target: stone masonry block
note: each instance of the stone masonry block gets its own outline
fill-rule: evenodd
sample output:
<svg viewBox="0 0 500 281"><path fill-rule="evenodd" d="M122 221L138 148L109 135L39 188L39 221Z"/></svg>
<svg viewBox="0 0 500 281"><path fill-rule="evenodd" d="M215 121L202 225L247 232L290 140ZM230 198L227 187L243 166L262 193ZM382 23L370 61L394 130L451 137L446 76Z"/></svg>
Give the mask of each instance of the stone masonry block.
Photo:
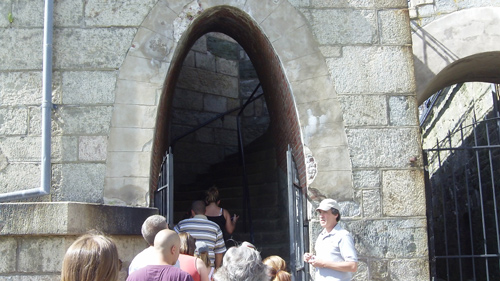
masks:
<svg viewBox="0 0 500 281"><path fill-rule="evenodd" d="M196 69L185 67L183 67L178 81L177 83L177 87L190 90L206 93L219 95L227 97L238 98L238 78L206 71L200 69Z"/></svg>
<svg viewBox="0 0 500 281"><path fill-rule="evenodd" d="M316 39L312 33L308 24L303 24L303 25L293 29L289 29L287 33L281 33L281 37L273 42L273 45L276 50L277 51L281 61L287 61L291 60L296 59L301 56L309 55L317 52L318 50Z"/></svg>
<svg viewBox="0 0 500 281"><path fill-rule="evenodd" d="M12 12L11 6L11 2L9 1L0 1L0 10L3 11L6 16L4 16L0 17L0 28L2 28L9 27L11 23L10 23L8 18L8 14Z"/></svg>
<svg viewBox="0 0 500 281"><path fill-rule="evenodd" d="M17 162L39 162L41 155L41 138L37 136L33 137L17 137L6 137L0 139L0 149L7 158L10 163ZM54 161L60 161L62 152L61 151L61 137L53 137L51 143L51 156Z"/></svg>
<svg viewBox="0 0 500 281"><path fill-rule="evenodd" d="M246 1L245 5L244 10L245 11L251 15L257 23L261 23L264 19L268 17L271 12L272 11L278 8L283 2L288 2L285 0L277 0L273 1ZM284 3L287 4L289 3Z"/></svg>
<svg viewBox="0 0 500 281"><path fill-rule="evenodd" d="M204 95L201 93L183 89L176 88L175 90L173 103L173 107L176 108L189 109L198 111L202 111L203 109L203 103Z"/></svg>
<svg viewBox="0 0 500 281"><path fill-rule="evenodd" d="M335 80L336 89L338 94L347 93L397 93L401 92L405 93L414 91L415 87L415 83L413 75L413 56L411 47L403 46L364 47L360 46L354 46L352 47L343 47L343 56L337 59L331 58L327 60L327 64Z"/></svg>
<svg viewBox="0 0 500 281"><path fill-rule="evenodd" d="M233 76L237 76L239 70L238 61L223 59L225 58L216 57L215 59L216 67L216 71L219 73L228 75Z"/></svg>
<svg viewBox="0 0 500 281"><path fill-rule="evenodd" d="M324 57L318 52L313 54L308 55L292 60L283 63L288 77L289 81L306 80L315 77L319 77L324 76L328 74L328 69L325 63Z"/></svg>
<svg viewBox="0 0 500 281"><path fill-rule="evenodd" d="M94 203L103 203L103 193L104 179L106 171L106 165L97 163L81 163L69 164L70 163L62 165L61 170L61 178L59 194L55 194L59 201L72 201Z"/></svg>
<svg viewBox="0 0 500 281"><path fill-rule="evenodd" d="M35 237L21 238L19 245L19 261L18 270L21 272L31 272L35 273L48 272L57 272L61 270L62 266L62 261L67 248L70 244L62 237L45 237Z"/></svg>
<svg viewBox="0 0 500 281"><path fill-rule="evenodd" d="M108 2L109 1L91 0L87 0L85 8L85 26L135 26L140 25L143 20L157 1L151 0L143 1L145 0L123 0Z"/></svg>
<svg viewBox="0 0 500 281"><path fill-rule="evenodd" d="M166 36L162 34L154 32L149 29L141 27L136 34L131 46L129 53L132 57L133 56L149 59L154 59L160 61L168 61L171 57L174 44L173 40Z"/></svg>
<svg viewBox="0 0 500 281"><path fill-rule="evenodd" d="M136 32L136 28L92 28L84 29L69 28L65 29L58 29L54 30L54 49L53 53L54 63L54 68L118 68L123 62L124 57Z"/></svg>
<svg viewBox="0 0 500 281"><path fill-rule="evenodd" d="M149 177L121 177L117 178L105 178L104 199L104 203L114 205L141 206L149 206Z"/></svg>
<svg viewBox="0 0 500 281"><path fill-rule="evenodd" d="M369 270L371 278L376 281L388 280L389 276L388 267L389 267L388 262L389 264L390 260L384 259L374 259L370 260L369 265L370 270Z"/></svg>
<svg viewBox="0 0 500 281"><path fill-rule="evenodd" d="M379 188L381 184L381 180L380 171L376 170L357 170L353 171L353 182L355 189L362 188Z"/></svg>
<svg viewBox="0 0 500 281"><path fill-rule="evenodd" d="M304 103L312 102L316 102L331 98L338 97L335 91L334 84L329 75L314 77L304 80L299 80L291 82L291 86L292 90L296 103L300 107ZM336 108L340 110L340 106Z"/></svg>
<svg viewBox="0 0 500 281"><path fill-rule="evenodd" d="M41 104L42 92L42 72L8 72L6 73L0 73L0 95L0 105L30 105Z"/></svg>
<svg viewBox="0 0 500 281"><path fill-rule="evenodd" d="M363 216L369 218L380 217L382 213L381 202L381 195L380 190L376 189L377 190L364 190L362 191L363 201Z"/></svg>
<svg viewBox="0 0 500 281"><path fill-rule="evenodd" d="M352 172L343 170L337 171L331 171L319 170L317 175L314 181L309 187L315 189L328 198L337 198L338 202L339 201L353 200L352 176Z"/></svg>
<svg viewBox="0 0 500 281"><path fill-rule="evenodd" d="M414 126L418 124L418 108L416 100L414 96L390 96L389 99L389 108L390 124L397 126Z"/></svg>
<svg viewBox="0 0 500 281"><path fill-rule="evenodd" d="M339 97L341 102L344 119L347 126L356 126L377 125L382 126L388 124L387 103L386 96L378 95L343 95Z"/></svg>
<svg viewBox="0 0 500 281"><path fill-rule="evenodd" d="M78 156L79 160L84 161L105 161L106 159L107 146L108 142L107 136L79 136L79 143L78 147L79 149Z"/></svg>
<svg viewBox="0 0 500 281"><path fill-rule="evenodd" d="M149 167L151 158L151 154L148 150L147 152L109 152L107 156L107 164L106 177L110 178L125 177L149 177Z"/></svg>
<svg viewBox="0 0 500 281"><path fill-rule="evenodd" d="M12 2L12 14L15 19L12 26L19 27L43 27L44 19L44 2L40 1L35 2L27 0L16 1Z"/></svg>
<svg viewBox="0 0 500 281"><path fill-rule="evenodd" d="M384 171L382 175L383 179L382 183L383 205L383 213L387 216L425 216L426 212L425 190L423 173L422 171L408 170L391 170L387 171Z"/></svg>
<svg viewBox="0 0 500 281"><path fill-rule="evenodd" d="M27 133L27 128L28 126L27 121L28 113L28 109L24 107L5 107L0 109L0 135L23 135Z"/></svg>
<svg viewBox="0 0 500 281"><path fill-rule="evenodd" d="M21 190L25 190L33 188L36 188L40 186L40 167L38 163L10 163L0 171L0 192L11 192Z"/></svg>
<svg viewBox="0 0 500 281"><path fill-rule="evenodd" d="M307 26L306 20L297 12L296 8L291 5L286 1L282 1L282 2L278 8L272 11L272 13L262 21L260 25L264 32L271 42L283 36L288 36L289 32L298 28L302 26ZM297 41L296 47L303 45Z"/></svg>
<svg viewBox="0 0 500 281"><path fill-rule="evenodd" d="M126 80L118 80L116 85L115 96L115 103L118 104L146 105L155 105L158 97L157 91L162 87L155 83L142 82Z"/></svg>
<svg viewBox="0 0 500 281"><path fill-rule="evenodd" d="M372 44L377 43L377 34L376 13L372 10L346 9L340 9L336 10L332 9L323 9L319 10L311 10L312 19L311 23L312 29L317 38L318 42L323 45L334 44ZM326 25L330 28L325 28Z"/></svg>
<svg viewBox="0 0 500 281"><path fill-rule="evenodd" d="M2 30L2 48L0 48L0 70L8 70L41 69L42 63L42 52L43 32L42 28L33 28L23 29L19 28L15 29L8 28ZM34 50L41 50L38 52L34 52ZM18 46L24 46L21 48Z"/></svg>
<svg viewBox="0 0 500 281"><path fill-rule="evenodd" d="M143 21L141 26L163 35L170 39L174 39L174 28L172 23L178 16L177 12L171 9L166 1L158 1L147 17ZM178 4L181 1L177 1Z"/></svg>
<svg viewBox="0 0 500 281"><path fill-rule="evenodd" d="M342 47L338 46L320 46L319 48L324 57L340 57L342 54Z"/></svg>
<svg viewBox="0 0 500 281"><path fill-rule="evenodd" d="M397 168L410 167L410 158L420 156L420 134L418 128L404 128L400 129L347 129L347 135L353 168L376 167L390 167Z"/></svg>
<svg viewBox="0 0 500 281"><path fill-rule="evenodd" d="M157 81L160 75L163 75L162 70L169 63L163 63L156 60L137 57L132 56L128 56L120 68L119 79L137 81L147 83L158 83ZM164 76L162 80L164 80Z"/></svg>
<svg viewBox="0 0 500 281"><path fill-rule="evenodd" d="M2 236L0 238L0 255L2 258L2 263L0 263L0 274L3 273L16 272L17 250L17 241L14 237Z"/></svg>
<svg viewBox="0 0 500 281"><path fill-rule="evenodd" d="M111 104L115 101L114 92L116 84L116 79L117 73L114 71L91 71L93 72L85 71L80 72L72 71L62 73L63 104L75 104L79 105L86 104Z"/></svg>
<svg viewBox="0 0 500 281"><path fill-rule="evenodd" d="M109 130L112 112L113 108L110 106L104 106L70 107L64 106L66 107L60 107L54 116L54 118L59 124L62 131L66 134L108 134Z"/></svg>
<svg viewBox="0 0 500 281"><path fill-rule="evenodd" d="M41 127L42 122L41 121L41 108L42 107L39 106L35 107L29 107L28 112L28 134L31 136L40 136L42 128ZM61 135L62 131L61 132L61 127L60 125L55 119L56 114L55 111L52 111L51 126L52 136Z"/></svg>
<svg viewBox="0 0 500 281"><path fill-rule="evenodd" d="M215 64L216 57L212 54L209 52L205 53L195 52L195 64L196 68L198 68L209 71L214 72L216 71L216 62Z"/></svg>
<svg viewBox="0 0 500 281"><path fill-rule="evenodd" d="M429 265L427 259L398 259L396 260L392 260L389 264L389 271L390 279L393 280L418 281L416 280L429 280Z"/></svg>
<svg viewBox="0 0 500 281"><path fill-rule="evenodd" d="M108 147L107 151L150 151L153 137L154 133L154 129L130 128L111 128L111 132L109 136Z"/></svg>
<svg viewBox="0 0 500 281"><path fill-rule="evenodd" d="M404 45L411 44L411 35L409 23L409 16L408 9L401 9L399 10L393 9L389 10L384 10L378 12L380 36L380 40L382 44L389 44Z"/></svg>
<svg viewBox="0 0 500 281"><path fill-rule="evenodd" d="M113 127L134 128L139 128L148 129L155 128L157 106L137 105L124 105L115 105L112 120ZM130 114L130 112L135 112L135 114Z"/></svg>
<svg viewBox="0 0 500 281"><path fill-rule="evenodd" d="M358 252L358 256L365 257L370 257L379 259L388 258L416 258L427 259L428 252L427 239L426 222L425 218L419 219L414 219L410 218L405 220L359 220L346 222L346 228L353 234Z"/></svg>
<svg viewBox="0 0 500 281"><path fill-rule="evenodd" d="M205 95L204 96L203 100L204 106L204 111L220 113L222 113L228 110L227 105L227 98L221 96L211 95L207 95L209 94Z"/></svg>
<svg viewBox="0 0 500 281"><path fill-rule="evenodd" d="M230 60L238 60L239 51L240 47L238 43L229 41L225 39L214 36L208 36L206 41L207 45L207 51L217 57L221 57Z"/></svg>
<svg viewBox="0 0 500 281"><path fill-rule="evenodd" d="M84 1L54 1L54 20L55 26L82 26L84 17L83 13L84 13Z"/></svg>
<svg viewBox="0 0 500 281"><path fill-rule="evenodd" d="M340 0L336 1L326 0L311 0L311 6L318 8L407 8L408 4L407 0L347 0Z"/></svg>
<svg viewBox="0 0 500 281"><path fill-rule="evenodd" d="M307 127L304 130L302 130L308 134L304 134L304 143L311 148L325 147L326 146L338 147L342 146L347 147L347 138L343 124L344 123L339 122L337 123L331 123L323 124L318 126L312 131L313 128Z"/></svg>
<svg viewBox="0 0 500 281"><path fill-rule="evenodd" d="M346 146L334 147L327 146L323 147L314 148L313 152L315 156L316 161L318 170L330 171L333 170L345 170L350 171L351 168L349 164L350 164L349 154L348 150Z"/></svg>

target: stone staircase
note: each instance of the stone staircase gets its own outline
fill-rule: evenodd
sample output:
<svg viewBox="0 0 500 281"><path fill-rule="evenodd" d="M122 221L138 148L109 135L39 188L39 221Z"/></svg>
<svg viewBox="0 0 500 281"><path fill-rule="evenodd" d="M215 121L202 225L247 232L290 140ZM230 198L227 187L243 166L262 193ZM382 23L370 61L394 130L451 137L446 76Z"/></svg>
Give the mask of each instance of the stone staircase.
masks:
<svg viewBox="0 0 500 281"><path fill-rule="evenodd" d="M272 140L267 133L245 147L245 159L250 198L250 203L254 234L254 244L264 258L270 255L279 255L284 258L288 258L288 230L287 226L288 214L284 206L285 195L280 193L278 170L276 160L276 155ZM248 216L245 223L243 198L244 192L242 185L242 169L238 154L227 156L222 162L212 165L209 173L197 176L197 183L186 186L176 187L174 196L175 223L184 218L192 201L205 198L204 191L214 184L218 187L221 201L220 206L228 210L232 214L240 215L236 229L232 236L234 240L240 243L244 241L251 241Z"/></svg>

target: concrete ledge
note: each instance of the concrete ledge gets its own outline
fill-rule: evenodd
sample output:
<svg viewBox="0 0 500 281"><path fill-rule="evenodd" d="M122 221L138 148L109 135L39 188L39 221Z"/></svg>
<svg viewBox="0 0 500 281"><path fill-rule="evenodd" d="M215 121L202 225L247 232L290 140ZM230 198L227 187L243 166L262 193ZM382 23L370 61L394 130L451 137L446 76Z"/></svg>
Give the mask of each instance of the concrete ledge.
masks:
<svg viewBox="0 0 500 281"><path fill-rule="evenodd" d="M0 236L5 235L24 235L28 234L37 235L79 235L94 229L98 230L110 235L141 235L140 229L143 222L148 216L159 213L156 208L131 207L71 202L58 202L54 203L4 203L0 204Z"/></svg>

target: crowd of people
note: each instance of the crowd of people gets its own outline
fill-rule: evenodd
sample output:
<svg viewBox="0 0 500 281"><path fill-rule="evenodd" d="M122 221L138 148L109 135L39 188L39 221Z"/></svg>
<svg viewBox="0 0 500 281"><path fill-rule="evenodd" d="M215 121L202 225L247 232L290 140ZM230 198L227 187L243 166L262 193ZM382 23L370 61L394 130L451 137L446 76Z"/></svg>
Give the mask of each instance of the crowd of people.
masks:
<svg viewBox="0 0 500 281"><path fill-rule="evenodd" d="M286 262L280 256L274 255L262 259L260 253L253 244L246 242L226 248L224 235L229 235L234 231L238 216L231 217L228 211L219 207L218 192L216 188L210 188L206 201L193 201L191 208L191 217L180 221L171 231L164 216L156 215L148 217L142 225L141 234L149 246L135 256L128 269L128 281L147 281L152 280L171 281L292 281L292 276L287 270ZM352 272L357 271L357 257L351 235L337 224L340 217L338 204L334 200L325 199L316 210L320 216L320 224L324 229L316 243L316 255L308 253L304 254L304 261L317 268L315 280L350 280ZM112 239L101 233L92 232L78 238L68 249L64 257L61 277L61 281L116 281L122 265L116 246Z"/></svg>

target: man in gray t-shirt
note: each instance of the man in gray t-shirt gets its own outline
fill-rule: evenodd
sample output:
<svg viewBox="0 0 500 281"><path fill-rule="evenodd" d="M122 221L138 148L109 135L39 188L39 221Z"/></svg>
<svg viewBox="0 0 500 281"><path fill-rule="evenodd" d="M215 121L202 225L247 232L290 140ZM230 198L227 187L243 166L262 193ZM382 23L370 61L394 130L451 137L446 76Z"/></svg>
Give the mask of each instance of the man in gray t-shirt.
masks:
<svg viewBox="0 0 500 281"><path fill-rule="evenodd" d="M353 237L348 231L343 229L338 223L340 219L339 206L335 200L331 199L324 199L316 210L319 214L320 224L324 229L319 235L316 242L315 249L316 255L309 253L304 253L304 261L311 264L316 268L315 281L347 281L352 279L352 272L356 272L358 263L357 254L354 245Z"/></svg>

